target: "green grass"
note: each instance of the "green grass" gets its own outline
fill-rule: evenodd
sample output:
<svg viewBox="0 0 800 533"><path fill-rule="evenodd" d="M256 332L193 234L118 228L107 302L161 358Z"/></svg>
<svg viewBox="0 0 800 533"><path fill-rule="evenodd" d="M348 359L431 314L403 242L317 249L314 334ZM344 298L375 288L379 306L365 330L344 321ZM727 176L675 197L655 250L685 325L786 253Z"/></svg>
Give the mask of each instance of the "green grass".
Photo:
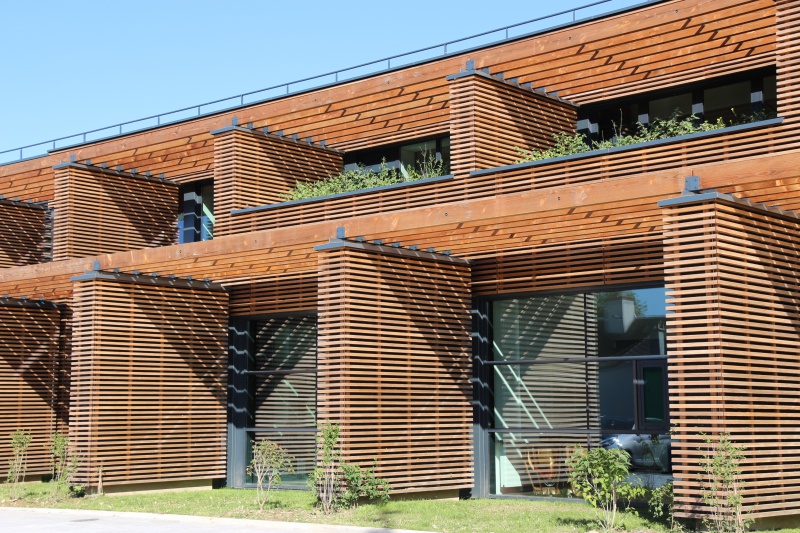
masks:
<svg viewBox="0 0 800 533"><path fill-rule="evenodd" d="M91 496L54 501L50 498L48 484L32 483L26 485L27 496L24 500L8 500L4 488L0 486L0 506L19 506L176 514L365 526L456 533L542 533L585 532L596 528L594 509L584 504L564 501L489 500L403 500L391 501L386 505L365 505L329 516L314 510L312 493L305 491L279 491L273 494L273 504L262 512L258 510L254 491L229 489L109 496ZM654 533L667 531L663 525L626 513L624 523L626 531ZM800 533L800 529L782 529L781 533Z"/></svg>

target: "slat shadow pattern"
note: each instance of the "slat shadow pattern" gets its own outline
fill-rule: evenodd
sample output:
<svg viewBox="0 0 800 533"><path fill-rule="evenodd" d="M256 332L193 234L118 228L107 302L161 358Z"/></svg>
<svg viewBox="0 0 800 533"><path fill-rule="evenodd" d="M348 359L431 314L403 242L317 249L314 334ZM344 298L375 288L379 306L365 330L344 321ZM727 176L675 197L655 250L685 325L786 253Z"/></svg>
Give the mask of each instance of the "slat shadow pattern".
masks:
<svg viewBox="0 0 800 533"><path fill-rule="evenodd" d="M0 300L0 477L5 480L12 455L10 439L11 433L17 430L29 431L32 438L27 458L29 475L50 473L50 455L47 444L57 424L55 408L60 362L58 355L58 343L60 312L57 308L42 308L16 300L4 298Z"/></svg>
<svg viewBox="0 0 800 533"><path fill-rule="evenodd" d="M146 482L200 480L226 477L226 403L227 295L224 291L171 286L162 286L103 279L75 281L70 416L71 445L83 458L77 478L77 482L94 488L101 468L105 486Z"/></svg>
<svg viewBox="0 0 800 533"><path fill-rule="evenodd" d="M430 491L467 488L472 485L472 474L470 356L469 271L467 265L440 262L344 248L320 251L318 386L317 407L319 419L341 424L341 440L345 461L370 466L377 459L377 475L388 479L394 492Z"/></svg>
<svg viewBox="0 0 800 533"><path fill-rule="evenodd" d="M705 511L700 498L703 453L709 453L702 434L715 438L724 431L730 434L732 440L747 447L741 467L745 508L754 518L796 513L800 507L800 436L797 432L800 370L797 354L800 343L800 225L797 220L740 205L719 201L671 207L665 210L665 246L671 418L675 428L673 455L676 500L682 516L694 516Z"/></svg>

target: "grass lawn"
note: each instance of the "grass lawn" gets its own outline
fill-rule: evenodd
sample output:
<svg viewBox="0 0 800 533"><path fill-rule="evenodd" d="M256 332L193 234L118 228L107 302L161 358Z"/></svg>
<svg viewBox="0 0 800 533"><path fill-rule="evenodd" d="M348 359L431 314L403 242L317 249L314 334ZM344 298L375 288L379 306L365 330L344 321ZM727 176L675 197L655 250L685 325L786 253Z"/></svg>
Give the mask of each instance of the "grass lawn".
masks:
<svg viewBox="0 0 800 533"><path fill-rule="evenodd" d="M26 485L27 495L23 500L8 500L3 486L0 490L0 506L40 507L177 514L299 522L313 522L456 533L540 533L585 532L596 528L594 509L582 503L551 501L501 500L474 500L450 501L414 500L392 501L385 506L365 505L329 516L315 510L311 493L304 491L279 491L274 493L272 505L263 511L258 510L254 491L226 489L199 491L74 498L54 502L49 496L48 484L31 483ZM626 513L624 521L626 531L665 532L663 525ZM781 533L800 533L800 529L782 529Z"/></svg>

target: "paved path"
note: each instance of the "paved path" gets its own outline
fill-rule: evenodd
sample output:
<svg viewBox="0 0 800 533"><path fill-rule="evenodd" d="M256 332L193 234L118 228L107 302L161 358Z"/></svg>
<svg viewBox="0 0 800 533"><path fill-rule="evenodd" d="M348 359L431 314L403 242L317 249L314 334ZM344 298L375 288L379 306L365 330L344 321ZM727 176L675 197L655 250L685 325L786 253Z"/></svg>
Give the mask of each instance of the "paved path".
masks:
<svg viewBox="0 0 800 533"><path fill-rule="evenodd" d="M227 531L248 532L293 533L421 533L404 530L332 525L279 522L222 518L101 511L24 508L9 508L0 508L0 531L20 533L140 533L223 533Z"/></svg>

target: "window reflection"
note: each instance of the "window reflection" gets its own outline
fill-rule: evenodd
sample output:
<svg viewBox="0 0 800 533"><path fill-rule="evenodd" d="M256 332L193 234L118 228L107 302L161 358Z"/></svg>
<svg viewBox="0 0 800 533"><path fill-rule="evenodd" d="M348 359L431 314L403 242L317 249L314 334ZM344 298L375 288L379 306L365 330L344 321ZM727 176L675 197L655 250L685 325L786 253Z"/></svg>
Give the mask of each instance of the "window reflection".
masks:
<svg viewBox="0 0 800 533"><path fill-rule="evenodd" d="M666 304L664 287L633 290L554 295L494 301L492 307L492 326L493 444L492 481L496 493L529 492L542 495L566 495L568 489L562 479L564 461L575 445L587 447L619 447L630 453L632 467L657 474L668 472L670 451L667 382Z"/></svg>

